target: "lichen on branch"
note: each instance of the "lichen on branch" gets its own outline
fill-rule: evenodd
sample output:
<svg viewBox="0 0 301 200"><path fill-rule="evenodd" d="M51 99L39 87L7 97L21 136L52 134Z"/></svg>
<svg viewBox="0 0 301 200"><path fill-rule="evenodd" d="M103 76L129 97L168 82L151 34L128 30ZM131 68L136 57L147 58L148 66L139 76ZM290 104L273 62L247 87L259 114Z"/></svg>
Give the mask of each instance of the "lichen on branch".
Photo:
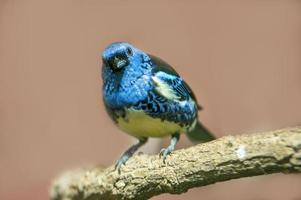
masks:
<svg viewBox="0 0 301 200"><path fill-rule="evenodd" d="M179 194L185 192L189 189L195 187L203 186L232 179L275 173L286 173L301 172L301 128L297 127L267 132L234 136L228 136L220 138L214 141L175 151L166 159L165 163L160 159L158 155L134 155L121 169L120 173L114 170L113 166L105 169L97 168L85 169L81 169L65 172L55 179L51 187L50 195L52 200L93 200L104 199L108 200L131 199L147 199L153 196L165 193Z"/></svg>

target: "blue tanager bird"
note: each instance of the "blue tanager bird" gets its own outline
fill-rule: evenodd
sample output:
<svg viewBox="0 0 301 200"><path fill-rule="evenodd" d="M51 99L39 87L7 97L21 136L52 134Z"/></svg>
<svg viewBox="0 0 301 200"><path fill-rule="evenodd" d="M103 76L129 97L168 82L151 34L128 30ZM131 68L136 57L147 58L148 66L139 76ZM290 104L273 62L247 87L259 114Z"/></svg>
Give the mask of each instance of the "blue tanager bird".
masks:
<svg viewBox="0 0 301 200"><path fill-rule="evenodd" d="M202 108L198 104L195 96L191 89L175 70L168 64L159 58L146 53L130 44L126 42L115 42L106 47L102 55L103 64L102 67L103 89L103 98L106 109L109 115L118 127L125 132L137 138L139 142L130 147L121 157L116 163L115 167L119 169L137 150L141 146L146 143L149 137L158 137L171 136L171 140L170 144L167 148L163 148L160 153L164 160L174 150L181 133L186 133L191 140L202 142L206 142L214 139L214 137L198 120L198 110Z"/></svg>

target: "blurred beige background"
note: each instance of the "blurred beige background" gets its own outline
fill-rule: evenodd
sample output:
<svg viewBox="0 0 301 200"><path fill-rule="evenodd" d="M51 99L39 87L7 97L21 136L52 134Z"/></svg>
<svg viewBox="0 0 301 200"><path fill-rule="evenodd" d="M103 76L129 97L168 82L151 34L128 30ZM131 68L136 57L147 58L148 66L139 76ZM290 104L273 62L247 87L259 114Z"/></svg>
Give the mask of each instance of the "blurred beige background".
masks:
<svg viewBox="0 0 301 200"><path fill-rule="evenodd" d="M127 41L146 51L159 56L172 64L191 86L205 109L200 114L201 119L217 136L300 125L301 119L301 1L255 1L121 1L80 0L66 1L0 0L0 199L47 199L47 188L52 178L65 169L86 165L98 164L106 166L112 164L134 140L117 129L107 117L102 103L100 71L101 62L100 55L105 46L114 41ZM301 175L279 175L241 179L190 190L181 196L163 195L152 199L200 199L213 200L220 199L243 200L301 200ZM158 152L162 143L157 140L146 146L148 152ZM192 144L183 136L178 148L182 148ZM169 142L166 137L163 144Z"/></svg>

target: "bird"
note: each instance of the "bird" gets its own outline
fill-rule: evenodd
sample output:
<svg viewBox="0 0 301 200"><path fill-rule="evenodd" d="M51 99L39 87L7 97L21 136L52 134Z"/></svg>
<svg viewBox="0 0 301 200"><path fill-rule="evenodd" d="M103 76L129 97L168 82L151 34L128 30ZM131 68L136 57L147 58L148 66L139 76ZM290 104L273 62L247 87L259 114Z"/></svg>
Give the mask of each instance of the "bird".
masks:
<svg viewBox="0 0 301 200"><path fill-rule="evenodd" d="M186 133L190 140L200 142L207 142L215 139L214 135L205 127L201 123L198 119L198 110L203 109L198 103L195 95L189 86L171 65L159 58L150 54L146 53L127 42L115 42L108 45L104 50L102 54L102 69L101 71L103 83L102 89L104 106L108 114L113 121L121 130L138 139L138 142L133 145L125 151L115 164L115 169L118 169L127 162L140 147L145 144L150 137L160 137L171 136L170 143L166 148L162 148L159 155L165 160L168 155L174 150L181 133Z"/></svg>

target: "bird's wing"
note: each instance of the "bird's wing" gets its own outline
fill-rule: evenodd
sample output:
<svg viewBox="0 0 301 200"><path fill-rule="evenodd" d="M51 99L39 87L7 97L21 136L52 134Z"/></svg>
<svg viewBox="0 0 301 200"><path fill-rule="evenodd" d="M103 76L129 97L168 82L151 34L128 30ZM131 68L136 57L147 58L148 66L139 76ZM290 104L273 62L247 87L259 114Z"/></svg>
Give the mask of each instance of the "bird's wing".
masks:
<svg viewBox="0 0 301 200"><path fill-rule="evenodd" d="M166 98L169 99L182 101L180 100L187 100L191 98L195 101L198 106L198 109L202 109L200 105L198 105L197 100L194 94L191 89L188 85L171 66L159 58L150 55L151 60L153 64L153 74L152 78L156 86L156 91Z"/></svg>

